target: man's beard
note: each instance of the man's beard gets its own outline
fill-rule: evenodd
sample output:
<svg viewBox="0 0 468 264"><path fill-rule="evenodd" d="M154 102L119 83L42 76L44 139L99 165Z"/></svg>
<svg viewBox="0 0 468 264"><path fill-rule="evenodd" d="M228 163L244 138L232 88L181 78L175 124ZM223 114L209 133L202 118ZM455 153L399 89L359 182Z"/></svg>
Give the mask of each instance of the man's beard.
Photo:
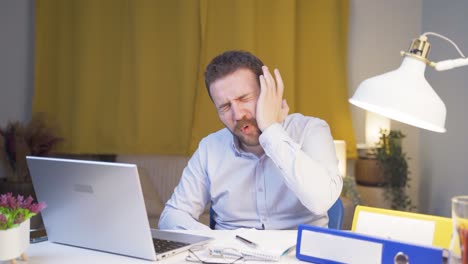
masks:
<svg viewBox="0 0 468 264"><path fill-rule="evenodd" d="M248 119L247 118L243 118L237 122L233 132L234 135L239 139L240 143L241 143L247 146L255 146L259 145L259 137L261 133L260 129L258 127L256 119L252 118ZM252 131L248 134L244 134L242 131L243 128L247 128Z"/></svg>

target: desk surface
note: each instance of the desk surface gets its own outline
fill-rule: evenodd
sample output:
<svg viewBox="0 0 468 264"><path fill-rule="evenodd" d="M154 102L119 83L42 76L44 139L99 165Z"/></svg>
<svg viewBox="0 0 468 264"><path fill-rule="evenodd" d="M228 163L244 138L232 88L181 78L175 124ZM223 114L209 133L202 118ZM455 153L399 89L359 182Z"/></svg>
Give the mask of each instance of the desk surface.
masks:
<svg viewBox="0 0 468 264"><path fill-rule="evenodd" d="M151 261L143 260L119 255L91 250L48 242L41 242L36 244L31 244L26 251L28 258L27 262L18 261L17 263L34 264L38 263L55 264L101 263L151 263ZM232 236L236 231L186 231L189 233L214 237L216 239L210 243L215 243L217 239L222 239L228 236ZM305 263L295 259L295 250L287 255L282 257L280 262L267 262L249 261L246 263ZM184 252L179 254L157 262L158 263L194 263L192 262L185 262L186 252ZM263 231L266 232L271 232L277 234L279 239L287 232L292 232L297 233L297 231ZM9 263L7 262L0 262L1 263Z"/></svg>

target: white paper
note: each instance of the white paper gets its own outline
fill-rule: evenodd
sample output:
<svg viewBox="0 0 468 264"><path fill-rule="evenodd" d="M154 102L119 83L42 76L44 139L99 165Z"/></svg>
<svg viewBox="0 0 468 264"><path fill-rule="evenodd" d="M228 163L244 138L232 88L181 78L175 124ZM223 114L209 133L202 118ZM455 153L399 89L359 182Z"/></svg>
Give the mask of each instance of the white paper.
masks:
<svg viewBox="0 0 468 264"><path fill-rule="evenodd" d="M397 216L361 211L359 214L355 231L357 233L383 237L381 238L399 240L405 242L414 243L424 245L432 246L435 229L435 221L417 219L405 217Z"/></svg>
<svg viewBox="0 0 468 264"><path fill-rule="evenodd" d="M269 230L266 232L262 230L250 229L238 229L235 233L224 239L217 240L210 245L210 249L231 248L236 249L246 254L251 254L255 256L269 256L266 259L278 261L283 254L289 252L290 249L294 249L297 241L297 232L281 231L275 231ZM238 235L259 245L255 248L247 246L247 245L234 237Z"/></svg>

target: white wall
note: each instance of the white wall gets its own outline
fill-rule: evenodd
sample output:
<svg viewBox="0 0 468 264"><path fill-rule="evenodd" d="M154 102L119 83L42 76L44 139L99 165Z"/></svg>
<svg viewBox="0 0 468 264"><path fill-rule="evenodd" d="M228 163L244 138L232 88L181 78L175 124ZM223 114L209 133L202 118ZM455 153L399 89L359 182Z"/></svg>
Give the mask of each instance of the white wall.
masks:
<svg viewBox="0 0 468 264"><path fill-rule="evenodd" d="M438 72L432 69L426 70L426 76L429 82L445 103L447 108L446 133L442 134L421 131L421 170L422 174L420 199L422 208L429 213L447 216L451 216L450 197L463 194L468 195L468 102L468 66L444 72ZM424 0L422 8L422 25L423 31L433 31L444 35L455 41L463 52L468 56L468 1L462 0L441 1L437 0ZM454 48L447 42L434 37L428 37L432 46L429 58L435 61L459 57Z"/></svg>
<svg viewBox="0 0 468 264"><path fill-rule="evenodd" d="M33 88L33 49L34 41L33 37L34 23L33 15L34 11L34 0L2 0L0 3L0 126L5 127L6 123L11 120L25 121L30 119L31 111ZM0 166L0 178L3 174Z"/></svg>
<svg viewBox="0 0 468 264"><path fill-rule="evenodd" d="M399 53L402 50L407 50L412 40L421 34L421 10L422 0L409 1L405 0L350 0L350 18L348 60L349 94L350 98L361 81L368 78L397 68L401 64L402 58ZM419 129L394 121L391 125L392 129L398 129L408 136L403 140L403 149L411 159L409 161L410 176L411 180L410 196L415 204L419 204L418 198L420 176L419 153ZM365 111L350 105L352 112L354 129L357 143L365 143Z"/></svg>
<svg viewBox="0 0 468 264"><path fill-rule="evenodd" d="M33 32L34 28L33 23L33 0L2 0L0 3L0 93L0 125L3 127L6 122L10 120L19 120L23 121L30 119L33 85Z"/></svg>

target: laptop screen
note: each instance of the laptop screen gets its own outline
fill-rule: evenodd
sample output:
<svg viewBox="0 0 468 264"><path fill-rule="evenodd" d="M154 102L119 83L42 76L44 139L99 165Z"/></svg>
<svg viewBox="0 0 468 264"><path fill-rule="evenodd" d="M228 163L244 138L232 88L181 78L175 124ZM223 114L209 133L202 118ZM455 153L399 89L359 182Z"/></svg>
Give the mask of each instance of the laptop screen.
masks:
<svg viewBox="0 0 468 264"><path fill-rule="evenodd" d="M44 224L50 241L65 244L142 258L155 260L155 254L150 227L146 212L143 195L136 165L130 164L64 159L27 156L27 160L36 194L39 201L44 201L48 206L42 213Z"/></svg>

